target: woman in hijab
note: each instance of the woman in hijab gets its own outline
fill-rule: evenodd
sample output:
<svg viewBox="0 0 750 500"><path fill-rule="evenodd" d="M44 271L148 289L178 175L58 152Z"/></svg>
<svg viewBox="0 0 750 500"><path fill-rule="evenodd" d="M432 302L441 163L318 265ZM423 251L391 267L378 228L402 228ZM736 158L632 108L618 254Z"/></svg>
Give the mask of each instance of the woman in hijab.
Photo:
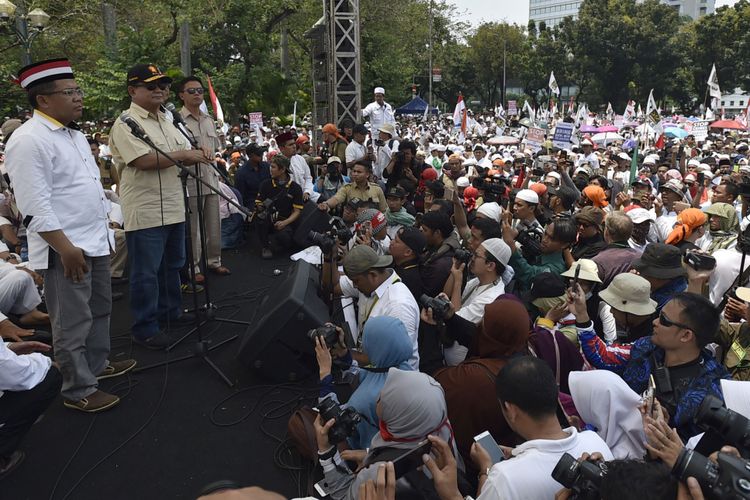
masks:
<svg viewBox="0 0 750 500"><path fill-rule="evenodd" d="M678 215L674 228L665 241L666 244L670 244L678 247L684 253L689 250L699 250L700 248L694 243L705 234L705 225L707 221L707 216L702 210L695 208L689 208L684 210Z"/></svg>
<svg viewBox="0 0 750 500"><path fill-rule="evenodd" d="M713 204L704 211L709 218L709 232L703 238L700 247L709 253L713 252L720 249L730 249L736 247L739 227L739 223L736 210L732 205L725 203L719 202Z"/></svg>
<svg viewBox="0 0 750 500"><path fill-rule="evenodd" d="M530 321L527 311L521 302L511 299L509 295L501 295L496 301L486 305L484 316L465 361L456 366L440 369L434 375L445 391L449 418L453 425L458 449L464 458L469 459L474 436L488 430L498 443L510 446L516 445L517 438L504 419L495 394L495 377L511 357L528 354L527 344L530 333Z"/></svg>
<svg viewBox="0 0 750 500"><path fill-rule="evenodd" d="M645 455L645 436L640 412L641 396L634 392L619 375L605 370L570 372L569 383L574 404L582 420L587 424L593 425L602 439L606 442L616 459L638 459Z"/></svg>
<svg viewBox="0 0 750 500"><path fill-rule="evenodd" d="M380 315L367 321L363 334L363 350L370 361L369 365L360 369L359 376L359 385L345 405L353 408L364 417L357 427L357 433L348 440L351 449L364 449L370 446L371 439L378 433L379 425L376 409L377 400L385 383L388 369L394 367L404 370L412 370L408 362L412 354L413 346L405 327L399 319ZM316 350L320 371L320 399L333 392L333 379L331 375L331 355L323 340L319 338L316 343ZM344 360L351 363L351 357L347 351Z"/></svg>
<svg viewBox="0 0 750 500"><path fill-rule="evenodd" d="M326 423L320 421L320 416L315 422L319 451L319 460L324 472L327 492L332 500L357 499L360 485L370 480L376 481L379 465L392 460L407 451L415 448L430 435L437 436L449 443L459 464L459 470L463 471L463 463L456 450L454 436L448 416L443 388L431 377L421 372L407 371L391 368L388 373L378 401L376 411L379 418L379 432L372 440L368 450L360 450L361 467L355 474L348 468L335 447L328 442L328 431L334 423L333 419ZM419 469L404 475L410 485L425 496L436 497L431 481Z"/></svg>

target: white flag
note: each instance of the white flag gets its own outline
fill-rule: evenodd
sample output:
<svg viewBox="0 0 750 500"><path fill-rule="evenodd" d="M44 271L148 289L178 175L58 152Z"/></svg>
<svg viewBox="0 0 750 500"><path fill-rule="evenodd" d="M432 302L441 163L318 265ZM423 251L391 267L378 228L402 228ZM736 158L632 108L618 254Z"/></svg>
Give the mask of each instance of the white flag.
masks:
<svg viewBox="0 0 750 500"><path fill-rule="evenodd" d="M629 100L626 107L624 114L623 113L624 120L628 120L632 121L635 117L636 115L635 106L635 102L631 100Z"/></svg>
<svg viewBox="0 0 750 500"><path fill-rule="evenodd" d="M717 99L721 99L721 91L719 85L718 76L716 71L715 64L713 64L711 72L707 83L709 88L709 92L710 96Z"/></svg>
<svg viewBox="0 0 750 500"><path fill-rule="evenodd" d="M554 76L554 74L551 70L549 82L548 86L551 92L552 93L558 96L559 96L560 92L560 90Z"/></svg>
<svg viewBox="0 0 750 500"><path fill-rule="evenodd" d="M608 119L612 119L611 118L614 113L613 108L610 101L608 104L606 111L606 115Z"/></svg>
<svg viewBox="0 0 750 500"><path fill-rule="evenodd" d="M584 103L579 103L579 106L577 114L575 120L575 125L576 127L580 127L584 122L585 124L586 114L586 104Z"/></svg>
<svg viewBox="0 0 750 500"><path fill-rule="evenodd" d="M505 117L506 113L502 103L498 103L498 105L495 113L496 117Z"/></svg>
<svg viewBox="0 0 750 500"><path fill-rule="evenodd" d="M526 102L525 100L523 108L523 112L527 113L529 119L533 121L535 118L535 113L533 109L529 104L527 100Z"/></svg>
<svg viewBox="0 0 750 500"><path fill-rule="evenodd" d="M645 111L647 118L653 111L657 111L657 107L653 94L653 89L651 89L648 99L647 103L646 112Z"/></svg>

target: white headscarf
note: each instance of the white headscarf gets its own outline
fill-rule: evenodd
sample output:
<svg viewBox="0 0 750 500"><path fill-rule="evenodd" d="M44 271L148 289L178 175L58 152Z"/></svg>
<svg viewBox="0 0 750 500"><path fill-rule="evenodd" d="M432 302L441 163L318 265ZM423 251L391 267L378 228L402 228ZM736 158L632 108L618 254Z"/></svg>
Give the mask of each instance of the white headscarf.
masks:
<svg viewBox="0 0 750 500"><path fill-rule="evenodd" d="M569 386L575 406L584 421L596 427L601 438L606 442L616 459L639 458L645 454L644 442L645 438L641 416L638 407L641 402L641 397L631 389L623 379L615 373L604 370L570 372Z"/></svg>

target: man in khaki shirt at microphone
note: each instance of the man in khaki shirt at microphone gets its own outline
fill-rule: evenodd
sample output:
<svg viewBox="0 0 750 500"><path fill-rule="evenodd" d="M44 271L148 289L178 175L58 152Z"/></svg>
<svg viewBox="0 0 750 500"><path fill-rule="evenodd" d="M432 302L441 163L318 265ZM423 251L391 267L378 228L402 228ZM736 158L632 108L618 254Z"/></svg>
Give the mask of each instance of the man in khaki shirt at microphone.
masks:
<svg viewBox="0 0 750 500"><path fill-rule="evenodd" d="M193 314L182 314L179 271L185 262L185 210L179 169L170 160L133 134L130 128L121 118L116 121L111 130L110 143L114 164L120 176L120 197L122 204L130 270L130 303L133 322L131 332L135 343L150 349L164 349L173 342L167 333L170 326L195 321ZM172 80L152 64L138 64L127 73L127 91L132 100L130 108L123 113L140 126L155 145L174 159L188 165L211 161L211 154L201 149L193 149L185 137L166 116L160 107L166 102Z"/></svg>
<svg viewBox="0 0 750 500"><path fill-rule="evenodd" d="M219 150L221 145L214 122L210 116L200 110L204 100L204 88L200 79L195 76L188 76L177 85L177 95L184 105L179 112L187 125L188 131L200 147L214 154ZM206 245L206 263L209 270L220 275L227 275L231 273L229 269L221 264L221 221L219 209L219 196L202 184L200 201L202 205ZM189 178L187 183L190 208L190 221L193 256L196 275L196 282L201 283L203 279L200 267L202 252L200 241L200 229L198 214L199 202L195 179ZM197 171L201 179L216 189L219 189L218 171L209 163L201 163L189 169Z"/></svg>

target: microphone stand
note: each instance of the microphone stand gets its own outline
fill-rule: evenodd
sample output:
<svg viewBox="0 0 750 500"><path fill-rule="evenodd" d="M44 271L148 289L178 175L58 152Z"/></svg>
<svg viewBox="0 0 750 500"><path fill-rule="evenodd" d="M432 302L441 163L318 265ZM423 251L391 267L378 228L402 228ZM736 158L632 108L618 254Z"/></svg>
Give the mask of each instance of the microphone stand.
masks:
<svg viewBox="0 0 750 500"><path fill-rule="evenodd" d="M194 307L196 308L196 325L190 332L198 331L198 337L195 350L190 354L182 357L144 366L138 368L133 372L138 372L194 358L200 358L212 368L229 387L234 387L234 384L213 361L209 356L210 351L236 339L239 335L235 335L209 347L209 342L202 337L202 326L207 322L200 319L197 314L198 306L197 294L193 294ZM123 121L131 128L131 133L174 164L180 170L185 208L186 226L187 231L186 240L188 258L191 263L190 270L191 280L195 285L195 268L193 264L192 239L191 234L187 188L187 176L197 177L181 162L176 160L167 153L158 147L132 119L127 119ZM201 179L195 178L199 183L203 183L211 190L226 200L235 205L234 200L229 199L218 190L207 184ZM167 353L189 335L185 335L166 349ZM243 213L250 212L242 206Z"/></svg>
<svg viewBox="0 0 750 500"><path fill-rule="evenodd" d="M197 163L195 167L195 174L188 167L182 172L193 176L196 183L196 198L201 256L200 263L204 269L208 271L206 246L205 218L203 203L203 186L210 188L213 192L218 194L222 199L232 202L234 206L239 206L214 188L203 179L200 167L202 163ZM193 310L188 312L195 312L197 318L199 312L205 312L205 319L199 321L195 327L187 332L167 348L168 351L173 349L198 330L199 342L201 337L200 327L212 320L226 323L250 326L249 322L220 317L216 316L216 306L211 302L208 272L205 273L203 286L205 295L205 300L203 306L198 306L196 297ZM173 111L173 124L187 139L195 150L199 148L196 138L183 122L177 118L177 112ZM194 291L196 286L195 277L195 264L191 255L191 269L189 274ZM187 186L185 185L185 197L186 209L189 199ZM248 217L252 212L242 206L242 212ZM189 242L192 246L192 234ZM193 254L191 245L189 254ZM187 230L191 230L189 222ZM183 177L184 184L187 178Z"/></svg>

